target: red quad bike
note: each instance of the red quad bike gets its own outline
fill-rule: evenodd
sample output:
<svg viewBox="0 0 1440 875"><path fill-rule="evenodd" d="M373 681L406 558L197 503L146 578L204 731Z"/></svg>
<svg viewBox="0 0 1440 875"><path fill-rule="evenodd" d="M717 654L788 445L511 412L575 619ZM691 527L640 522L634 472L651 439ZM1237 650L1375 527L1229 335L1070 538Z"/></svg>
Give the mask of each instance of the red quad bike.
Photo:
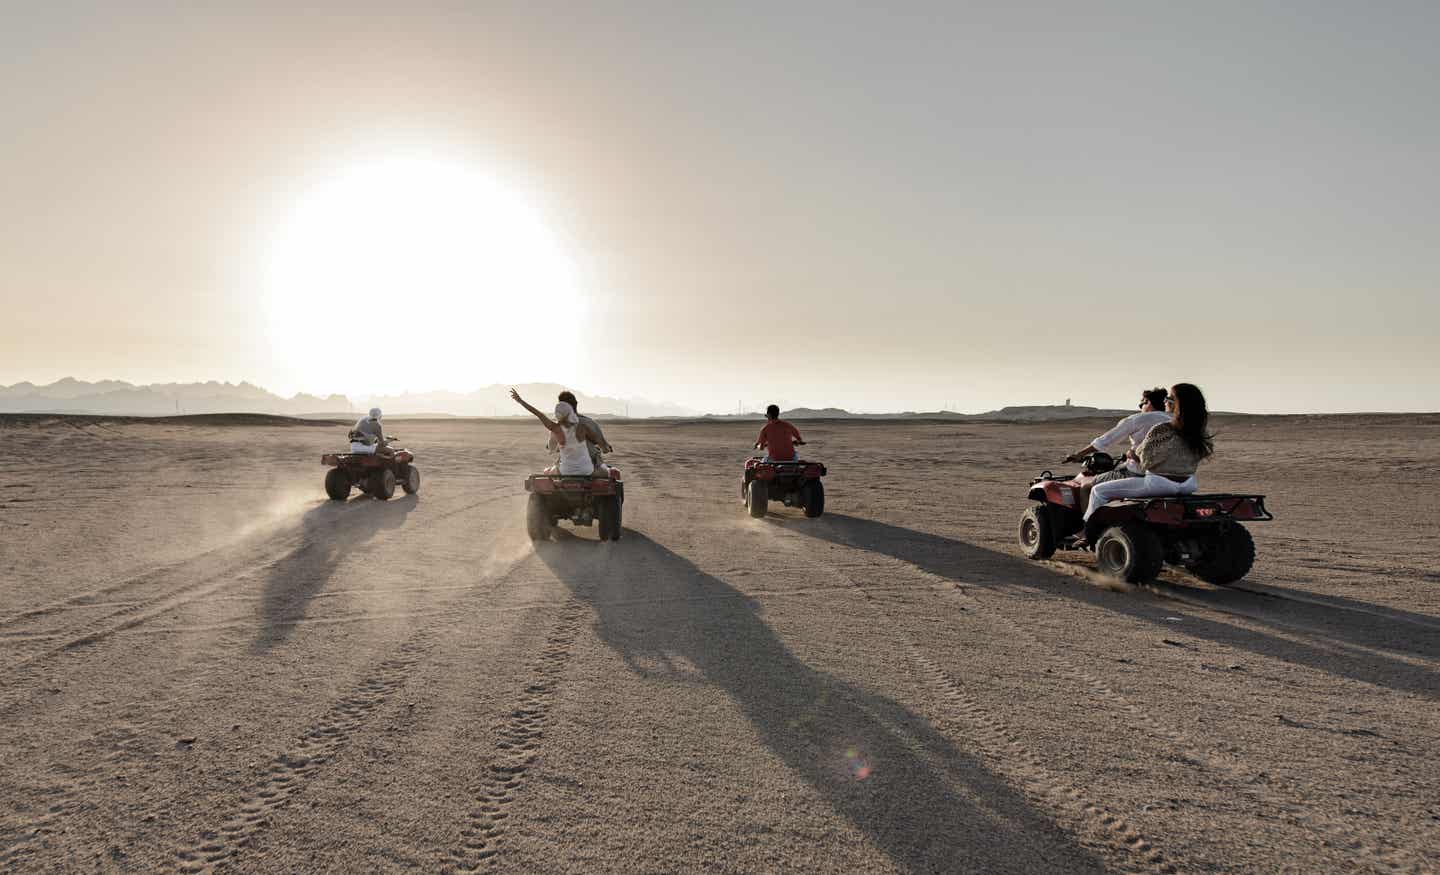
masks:
<svg viewBox="0 0 1440 875"><path fill-rule="evenodd" d="M609 477L579 476L539 473L528 476L524 484L529 496L527 507L527 531L532 541L547 540L559 519L567 519L577 526L589 526L596 522L600 541L615 541L621 538L624 487L619 470L611 467Z"/></svg>
<svg viewBox="0 0 1440 875"><path fill-rule="evenodd" d="M414 455L406 449L395 449L392 455L345 453L330 453L322 456L322 464L332 466L325 478L325 491L331 499L342 501L348 499L352 487L358 486L361 492L381 500L387 500L393 496L397 482L407 495L418 493L420 486L420 471L412 464Z"/></svg>
<svg viewBox="0 0 1440 875"><path fill-rule="evenodd" d="M1165 563L1181 566L1206 582L1223 586L1238 581L1250 571L1256 554L1253 539L1243 523L1272 520L1261 495L1218 494L1116 499L1097 509L1087 524L1082 519L1089 492L1076 481L1080 475L1054 475L1047 471L1032 481L1028 496L1034 503L1021 517L1018 533L1021 549L1029 559L1048 559L1057 550L1093 549L1100 572L1131 583L1154 580ZM1096 453L1085 457L1083 474L1094 475L1113 470L1116 464L1108 454Z"/></svg>
<svg viewBox="0 0 1440 875"><path fill-rule="evenodd" d="M802 507L806 517L814 518L822 515L824 508L824 491L821 479L827 472L826 466L817 462L801 460L787 461L766 461L761 457L751 457L745 462L741 496L752 517L762 518L766 515L769 501L778 501L789 507Z"/></svg>

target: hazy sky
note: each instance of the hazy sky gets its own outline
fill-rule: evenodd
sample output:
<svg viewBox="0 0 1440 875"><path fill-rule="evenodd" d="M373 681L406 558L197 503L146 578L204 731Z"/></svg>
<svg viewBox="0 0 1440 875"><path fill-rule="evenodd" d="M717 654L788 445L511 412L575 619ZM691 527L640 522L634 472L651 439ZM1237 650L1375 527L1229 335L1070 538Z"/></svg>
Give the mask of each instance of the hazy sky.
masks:
<svg viewBox="0 0 1440 875"><path fill-rule="evenodd" d="M1129 406L1141 385L1194 380L1217 408L1261 411L1440 410L1440 6L1432 2L1154 3L351 3L338 4L12 3L0 33L0 381L246 379L286 393L446 388L549 378L591 391L725 410L742 400L883 410L1058 402Z"/></svg>

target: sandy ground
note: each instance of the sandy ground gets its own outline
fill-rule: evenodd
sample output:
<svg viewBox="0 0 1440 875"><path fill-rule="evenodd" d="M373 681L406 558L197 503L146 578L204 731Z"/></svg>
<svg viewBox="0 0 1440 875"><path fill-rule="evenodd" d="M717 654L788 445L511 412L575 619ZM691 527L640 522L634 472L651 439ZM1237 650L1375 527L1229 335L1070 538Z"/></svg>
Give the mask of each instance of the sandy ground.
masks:
<svg viewBox="0 0 1440 875"><path fill-rule="evenodd" d="M1261 557L1248 581L1219 590L1172 571L1146 589L1104 586L1081 561L1032 563L1019 558L1013 536L1028 479L1089 439L1102 425L810 423L811 452L829 463L827 516L813 521L785 508L751 521L738 503L738 473L752 425L607 425L628 483L625 538L603 545L588 528L533 548L523 533L523 474L544 462L539 426L472 422L395 422L425 474L420 496L326 502L318 455L339 445L344 427L4 420L0 484L0 870L323 872L387 871L640 872L1434 871L1440 864L1440 568L1430 536L1440 514L1440 417L1222 419L1218 458L1203 471L1205 488L1262 490L1279 519L1253 528Z"/></svg>

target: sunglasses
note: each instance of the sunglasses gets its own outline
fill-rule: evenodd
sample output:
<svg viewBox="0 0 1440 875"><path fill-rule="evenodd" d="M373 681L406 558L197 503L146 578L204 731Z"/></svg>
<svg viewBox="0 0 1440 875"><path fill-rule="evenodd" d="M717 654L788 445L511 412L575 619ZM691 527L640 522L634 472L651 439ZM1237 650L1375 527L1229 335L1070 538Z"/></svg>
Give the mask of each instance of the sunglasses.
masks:
<svg viewBox="0 0 1440 875"><path fill-rule="evenodd" d="M1173 404L1177 402L1176 396L1171 395L1167 395L1165 399L1165 404Z"/></svg>

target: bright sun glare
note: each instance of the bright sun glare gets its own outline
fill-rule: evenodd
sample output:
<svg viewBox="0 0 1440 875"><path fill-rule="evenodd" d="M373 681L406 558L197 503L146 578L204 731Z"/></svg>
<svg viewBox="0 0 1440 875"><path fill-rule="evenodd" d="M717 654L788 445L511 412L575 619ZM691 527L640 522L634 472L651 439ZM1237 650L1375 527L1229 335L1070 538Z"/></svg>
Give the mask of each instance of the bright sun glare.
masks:
<svg viewBox="0 0 1440 875"><path fill-rule="evenodd" d="M434 160L392 159L351 166L304 191L274 233L267 261L266 308L273 352L300 389L365 394L441 388L462 390L505 379L565 379L574 363L583 306L573 263L532 202L494 178L465 165Z"/></svg>

